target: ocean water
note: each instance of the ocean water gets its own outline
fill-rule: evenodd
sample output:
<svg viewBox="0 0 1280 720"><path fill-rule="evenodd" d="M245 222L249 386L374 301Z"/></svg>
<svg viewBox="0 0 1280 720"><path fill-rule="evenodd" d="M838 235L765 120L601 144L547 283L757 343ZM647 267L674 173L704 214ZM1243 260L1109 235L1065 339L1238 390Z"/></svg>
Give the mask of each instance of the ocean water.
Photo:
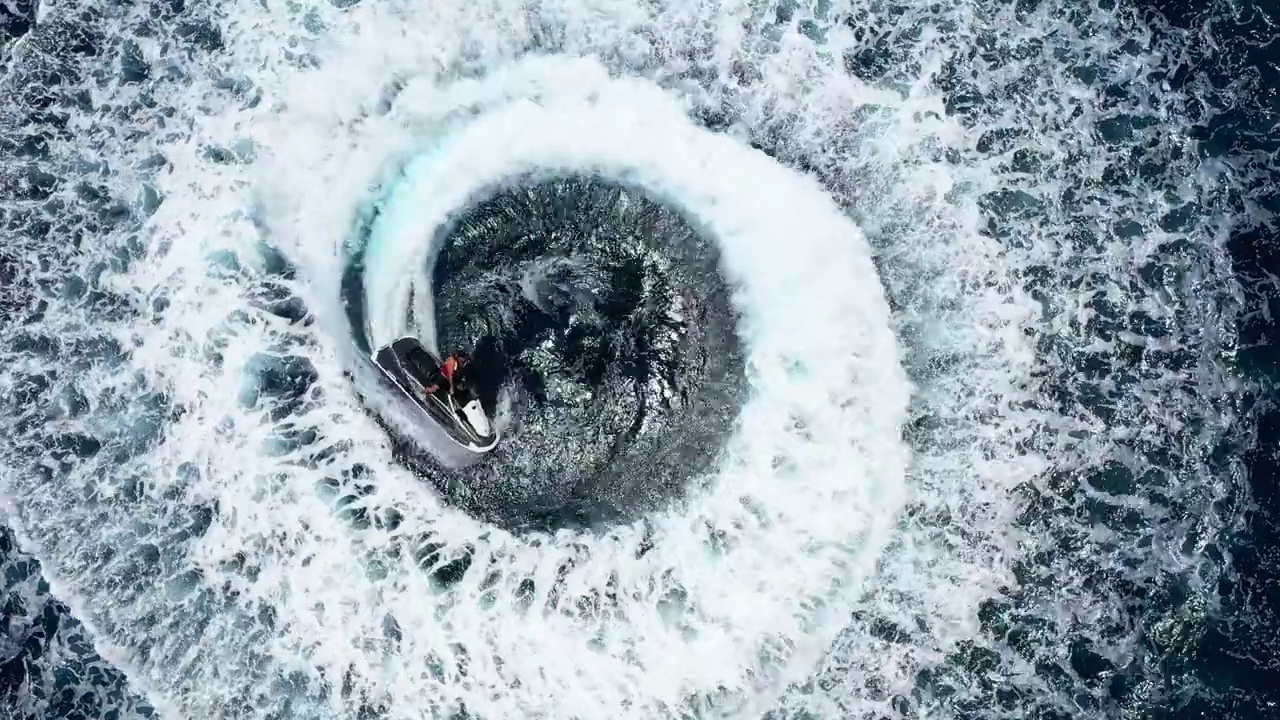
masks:
<svg viewBox="0 0 1280 720"><path fill-rule="evenodd" d="M1275 90L1274 11L1251 3L1015 2L434 2L177 2L0 4L0 425L0 570L0 718L1264 718L1280 716L1276 413ZM467 470L440 466L363 359L370 348L409 333L442 348L485 346L505 442L494 456Z"/></svg>

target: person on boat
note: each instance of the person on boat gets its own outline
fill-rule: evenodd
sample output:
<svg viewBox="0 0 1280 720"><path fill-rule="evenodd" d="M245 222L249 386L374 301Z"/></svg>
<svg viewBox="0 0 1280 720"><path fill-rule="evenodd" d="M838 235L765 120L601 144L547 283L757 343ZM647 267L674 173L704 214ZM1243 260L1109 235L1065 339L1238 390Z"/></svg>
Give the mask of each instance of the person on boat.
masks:
<svg viewBox="0 0 1280 720"><path fill-rule="evenodd" d="M466 353L460 351L449 356L440 364L427 385L423 387L424 394L429 396L443 389L448 394L457 395L467 387L467 373L470 368L470 356Z"/></svg>

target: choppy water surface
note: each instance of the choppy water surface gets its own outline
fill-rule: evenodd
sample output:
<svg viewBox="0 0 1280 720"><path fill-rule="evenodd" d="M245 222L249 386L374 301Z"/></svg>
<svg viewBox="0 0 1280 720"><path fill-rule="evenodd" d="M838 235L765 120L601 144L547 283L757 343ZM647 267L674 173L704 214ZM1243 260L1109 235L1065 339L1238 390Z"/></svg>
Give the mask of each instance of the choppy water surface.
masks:
<svg viewBox="0 0 1280 720"><path fill-rule="evenodd" d="M1267 717L1276 712L1274 472L1273 348L1274 78L1269 17L1240 3L1156 9L1128 3L690 3L483 1L478 3L10 5L3 12L0 293L4 606L0 607L0 685L14 717L918 718ZM447 350L479 342L494 359L494 403L507 439L492 459L467 470L445 470L415 441L362 360L369 348L407 333Z"/></svg>

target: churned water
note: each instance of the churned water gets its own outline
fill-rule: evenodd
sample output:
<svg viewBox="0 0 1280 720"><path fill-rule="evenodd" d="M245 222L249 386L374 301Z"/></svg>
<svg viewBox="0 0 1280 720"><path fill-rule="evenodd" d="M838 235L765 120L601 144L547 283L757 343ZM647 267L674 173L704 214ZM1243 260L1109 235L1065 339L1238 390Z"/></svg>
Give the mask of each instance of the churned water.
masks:
<svg viewBox="0 0 1280 720"><path fill-rule="evenodd" d="M378 718L1275 718L1280 666L1277 656L1274 372L1275 70L1269 12L1233 0L1202 7L1124 2L623 2L616 0L286 3L4 4L0 116L0 387L3 391L0 671L5 717ZM501 449L472 469L441 468L364 360L370 348L410 333L445 351L480 344L491 351Z"/></svg>

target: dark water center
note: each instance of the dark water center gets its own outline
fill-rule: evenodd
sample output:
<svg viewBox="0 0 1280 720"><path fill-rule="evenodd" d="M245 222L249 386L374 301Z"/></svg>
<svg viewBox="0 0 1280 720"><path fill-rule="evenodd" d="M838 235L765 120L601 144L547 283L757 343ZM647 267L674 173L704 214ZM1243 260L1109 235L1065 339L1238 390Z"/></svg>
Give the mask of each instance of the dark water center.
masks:
<svg viewBox="0 0 1280 720"><path fill-rule="evenodd" d="M679 212L637 190L594 176L522 177L488 189L439 228L440 253L432 271L438 344L442 352L471 351L480 385L507 424L500 447L482 464L462 471L431 471L449 498L477 516L509 527L546 529L617 521L661 506L681 496L691 480L710 470L736 419L744 391L744 367L730 288L720 274L718 247Z"/></svg>

